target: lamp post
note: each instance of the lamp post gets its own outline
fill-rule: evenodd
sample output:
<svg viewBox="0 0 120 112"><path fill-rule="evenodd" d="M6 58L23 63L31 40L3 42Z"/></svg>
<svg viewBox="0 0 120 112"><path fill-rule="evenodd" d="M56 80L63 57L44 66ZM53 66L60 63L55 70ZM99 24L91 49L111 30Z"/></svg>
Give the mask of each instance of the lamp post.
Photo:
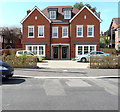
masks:
<svg viewBox="0 0 120 112"><path fill-rule="evenodd" d="M112 33L113 31L111 27L111 29L111 49L112 47Z"/></svg>

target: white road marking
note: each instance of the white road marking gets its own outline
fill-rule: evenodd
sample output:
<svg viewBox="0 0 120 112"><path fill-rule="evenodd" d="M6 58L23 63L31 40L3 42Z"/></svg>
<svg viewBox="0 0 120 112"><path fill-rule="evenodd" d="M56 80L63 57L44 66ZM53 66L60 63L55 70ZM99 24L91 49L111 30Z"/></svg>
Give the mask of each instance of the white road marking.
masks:
<svg viewBox="0 0 120 112"><path fill-rule="evenodd" d="M69 79L66 83L68 86L73 87L90 87L91 85L80 79Z"/></svg>
<svg viewBox="0 0 120 112"><path fill-rule="evenodd" d="M62 71L67 72L69 70L64 70Z"/></svg>
<svg viewBox="0 0 120 112"><path fill-rule="evenodd" d="M13 75L16 77L20 77L33 78L46 79L84 79L88 78L92 79L103 78L107 78L111 77L116 78L120 78L119 76L103 76L91 77L87 76L89 77L85 76L87 77L78 77L80 76L75 77L63 76L65 77L57 76L31 76L17 75Z"/></svg>
<svg viewBox="0 0 120 112"><path fill-rule="evenodd" d="M49 79L46 79L43 85L43 89L44 88L47 95L50 96L65 96L65 92L63 87L59 81L58 79L53 80Z"/></svg>

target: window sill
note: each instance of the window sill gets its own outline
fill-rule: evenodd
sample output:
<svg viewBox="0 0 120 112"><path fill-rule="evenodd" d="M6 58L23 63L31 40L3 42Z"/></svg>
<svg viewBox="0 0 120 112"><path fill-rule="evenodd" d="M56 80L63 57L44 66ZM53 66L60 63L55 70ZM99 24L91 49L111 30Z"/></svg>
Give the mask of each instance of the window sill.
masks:
<svg viewBox="0 0 120 112"><path fill-rule="evenodd" d="M95 36L87 36L88 38L91 37L93 38Z"/></svg>
<svg viewBox="0 0 120 112"><path fill-rule="evenodd" d="M35 38L31 36L32 37L29 36L28 38Z"/></svg>
<svg viewBox="0 0 120 112"><path fill-rule="evenodd" d="M44 37L36 37L39 38L46 38Z"/></svg>
<svg viewBox="0 0 120 112"><path fill-rule="evenodd" d="M64 38L70 38L68 37L61 37Z"/></svg>
<svg viewBox="0 0 120 112"><path fill-rule="evenodd" d="M77 38L83 38L83 36L77 36Z"/></svg>
<svg viewBox="0 0 120 112"><path fill-rule="evenodd" d="M54 38L60 38L58 37L51 37Z"/></svg>

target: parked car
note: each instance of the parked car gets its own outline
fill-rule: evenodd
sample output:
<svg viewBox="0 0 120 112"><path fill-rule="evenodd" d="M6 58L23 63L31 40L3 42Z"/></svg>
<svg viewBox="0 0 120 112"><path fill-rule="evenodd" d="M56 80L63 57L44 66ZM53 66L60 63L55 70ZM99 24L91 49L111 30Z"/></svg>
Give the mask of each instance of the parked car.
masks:
<svg viewBox="0 0 120 112"><path fill-rule="evenodd" d="M37 61L42 61L42 57L37 55L30 51L26 50L21 50L16 52L16 56L23 56L24 55L32 57L37 57Z"/></svg>
<svg viewBox="0 0 120 112"><path fill-rule="evenodd" d="M82 56L82 54L75 57L75 60L78 61L85 62L89 61L90 56L109 56L110 54L109 53L105 53L101 51L93 51L86 54L83 54Z"/></svg>
<svg viewBox="0 0 120 112"><path fill-rule="evenodd" d="M0 73L2 74L2 78L6 78L7 79L13 76L14 72L14 68L9 65L1 60L0 61Z"/></svg>

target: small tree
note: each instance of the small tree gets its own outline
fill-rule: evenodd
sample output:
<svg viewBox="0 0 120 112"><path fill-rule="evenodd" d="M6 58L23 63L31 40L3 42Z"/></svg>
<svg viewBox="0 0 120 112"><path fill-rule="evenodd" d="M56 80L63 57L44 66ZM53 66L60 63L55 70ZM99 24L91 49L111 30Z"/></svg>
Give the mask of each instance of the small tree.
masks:
<svg viewBox="0 0 120 112"><path fill-rule="evenodd" d="M103 48L107 48L107 46L109 42L109 40L105 37L107 36L101 36L100 39L100 47Z"/></svg>
<svg viewBox="0 0 120 112"><path fill-rule="evenodd" d="M6 44L12 46L10 47L15 48L16 43L17 35L20 34L20 28L14 27L8 27L10 28L6 27L2 29L1 33L3 37L3 44L4 44L6 40Z"/></svg>
<svg viewBox="0 0 120 112"><path fill-rule="evenodd" d="M91 9L91 8L95 10L94 14L95 13L100 19L100 12L97 12L96 10L98 9L95 7L93 7L89 4L84 4L81 2L79 3L75 3L74 6L76 9L80 10L85 6L86 6Z"/></svg>

